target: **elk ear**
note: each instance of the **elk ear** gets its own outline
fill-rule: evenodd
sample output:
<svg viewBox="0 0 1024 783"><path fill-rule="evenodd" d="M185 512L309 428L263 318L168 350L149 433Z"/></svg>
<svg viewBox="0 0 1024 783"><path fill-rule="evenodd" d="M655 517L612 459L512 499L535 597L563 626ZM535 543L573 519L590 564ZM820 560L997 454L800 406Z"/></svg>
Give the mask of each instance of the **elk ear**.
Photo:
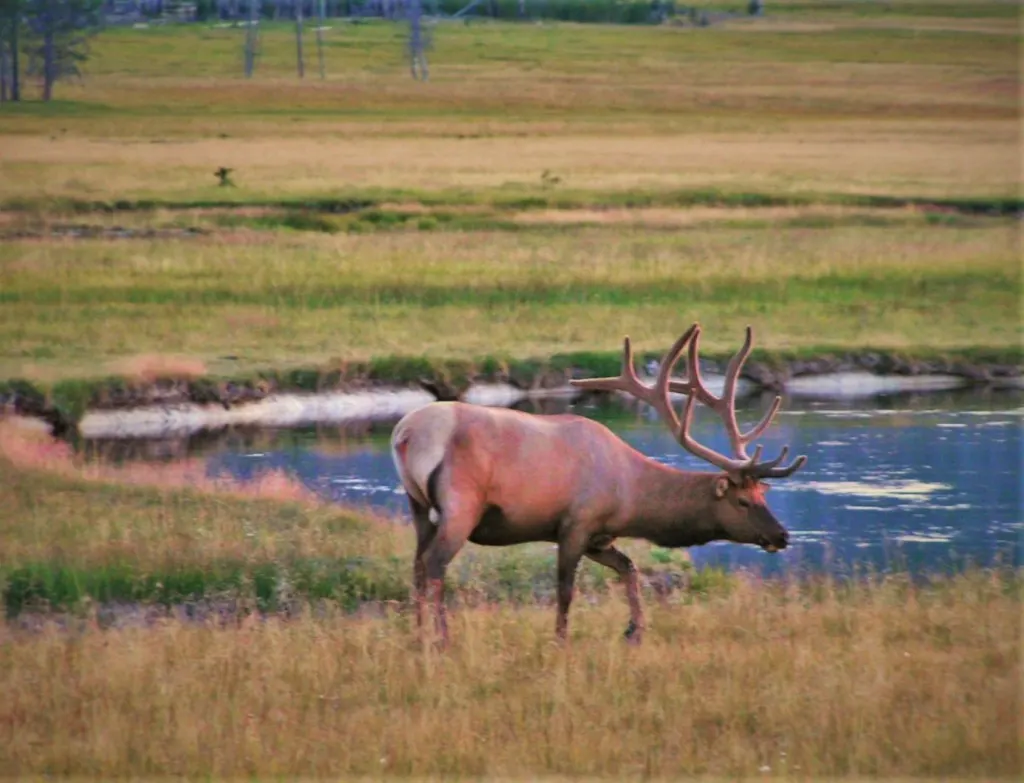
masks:
<svg viewBox="0 0 1024 783"><path fill-rule="evenodd" d="M716 499L721 499L726 496L730 483L729 477L723 475L715 478L714 483L714 492Z"/></svg>

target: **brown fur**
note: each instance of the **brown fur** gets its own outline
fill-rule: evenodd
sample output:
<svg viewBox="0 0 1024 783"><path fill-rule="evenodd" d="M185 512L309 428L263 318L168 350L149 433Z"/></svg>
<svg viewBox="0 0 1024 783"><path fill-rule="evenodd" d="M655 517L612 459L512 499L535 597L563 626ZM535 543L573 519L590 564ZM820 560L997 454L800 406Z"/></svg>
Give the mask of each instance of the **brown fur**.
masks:
<svg viewBox="0 0 1024 783"><path fill-rule="evenodd" d="M739 486L725 473L678 471L647 458L597 422L574 415L538 416L511 410L479 407L457 402L432 403L409 414L396 425L392 440L393 457L410 500L418 541L414 572L419 619L428 586L437 612L438 628L444 640L447 632L442 599L444 571L451 560L467 541L483 545L501 546L534 541L550 541L559 544L559 604L557 633L564 638L576 567L584 555L611 568L625 581L632 614L627 635L638 642L644 627L635 566L613 543L619 537L640 537L667 546L689 546L724 540L783 548L787 534L764 504L763 485L751 480ZM439 468L435 498L429 498L428 476ZM429 506L440 514L436 525L429 519Z"/></svg>
<svg viewBox="0 0 1024 783"><path fill-rule="evenodd" d="M448 640L443 600L443 582L446 566L466 542L497 546L547 540L558 544L558 593L557 636L565 638L576 570L584 555L615 570L625 583L632 616L625 636L639 642L644 626L635 566L613 543L619 537L641 537L665 546L683 547L721 540L757 544L772 552L786 547L789 535L765 505L763 478L786 478L806 463L804 455L785 466L786 447L775 460L761 462L759 446L751 456L745 447L768 428L782 401L777 396L763 419L748 432L740 432L735 413L735 391L742 366L752 348L752 330L748 325L744 344L727 366L722 396L711 395L701 379L698 360L699 324L691 325L662 359L654 386L644 385L636 375L629 338L625 337L622 370L618 377L570 381L580 389L625 392L653 406L682 446L723 471L710 473L675 470L645 457L600 424L575 415L537 416L511 410L476 407L457 402L437 402L406 415L396 426L392 438L393 457L409 499L418 538L413 574L419 623L429 588L442 641ZM701 445L688 432L697 400L723 418L732 448L732 458ZM674 381L670 373L686 350L689 371L687 381ZM688 395L681 420L670 402L671 390Z"/></svg>

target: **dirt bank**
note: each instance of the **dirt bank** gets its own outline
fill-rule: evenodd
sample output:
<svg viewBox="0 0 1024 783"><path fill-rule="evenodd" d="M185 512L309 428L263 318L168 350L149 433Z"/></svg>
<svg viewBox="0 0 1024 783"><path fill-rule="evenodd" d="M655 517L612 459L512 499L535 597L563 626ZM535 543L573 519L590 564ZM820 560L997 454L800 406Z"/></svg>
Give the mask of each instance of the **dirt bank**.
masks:
<svg viewBox="0 0 1024 783"><path fill-rule="evenodd" d="M461 399L491 405L511 405L524 398L578 394L569 384L570 379L617 374L621 357L616 353L563 354L542 360L504 361L490 357L477 362L429 361L421 359L392 359L262 372L246 377L113 377L60 382L48 387L18 378L0 382L0 411L44 418L58 435L69 434L88 420L105 421L99 430L139 427L148 432L250 423L285 425L319 421L390 416L434 399ZM810 356L756 355L744 366L742 393L774 392L800 396L841 397L951 389L974 386L1020 388L1023 382L1020 352L979 350L920 357L870 350L855 353L822 353ZM702 370L712 378L723 373L727 356L702 360ZM640 356L641 365L650 370L656 354ZM120 425L110 425L110 415L117 412Z"/></svg>

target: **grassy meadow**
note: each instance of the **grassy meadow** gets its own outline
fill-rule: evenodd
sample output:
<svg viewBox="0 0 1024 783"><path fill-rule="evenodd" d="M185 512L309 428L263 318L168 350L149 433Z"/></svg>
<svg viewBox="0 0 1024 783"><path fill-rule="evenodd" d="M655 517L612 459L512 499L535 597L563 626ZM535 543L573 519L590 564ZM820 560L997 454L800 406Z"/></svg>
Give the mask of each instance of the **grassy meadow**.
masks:
<svg viewBox="0 0 1024 783"><path fill-rule="evenodd" d="M707 355L732 353L749 322L760 350L788 355L872 350L1020 363L1019 8L1009 1L775 2L764 19L738 18L709 27L443 22L434 29L429 83L409 78L402 25L332 21L325 34L327 79L319 79L312 28L307 35L307 78L296 78L291 25L264 24L255 78L242 78L243 30L211 24L106 29L95 38L83 80L58 84L55 101L0 105L0 393L19 378L69 400L93 378L238 377L258 371L371 363L385 375L401 361L508 364L579 352L616 364L624 333L644 352L664 350L693 319L702 322ZM242 486L207 477L200 459L141 463L80 460L69 445L0 421L0 590L8 620L0 625L0 776L413 777L815 778L1012 778L1021 772L1020 575L1012 570L978 570L914 582L901 575L870 575L855 584L793 574L779 581L693 568L684 555L629 541L625 547L643 572L651 630L638 650L622 644L626 603L606 568L584 565L567 649L553 644L554 553L544 545L463 552L450 570L454 646L444 657L418 644L407 610L413 535L387 518L324 504L283 475ZM215 169L230 167L232 186L218 186ZM736 11L746 3L725 1L698 6Z"/></svg>
<svg viewBox="0 0 1024 783"><path fill-rule="evenodd" d="M740 228L705 225L679 231L594 227L571 230L385 232L251 236L230 240L24 242L0 247L0 261L9 272L0 300L0 338L8 376L30 366L79 375L116 368L125 356L164 351L198 358L207 369L225 374L242 367L357 360L396 355L467 359L484 356L533 357L574 350L602 349L614 353L627 332L642 350L659 350L673 341L682 324L698 318L706 328L708 351L734 351L747 321L755 323L759 347L781 350L865 348L955 350L985 346L1009 352L1019 339L1017 312L1020 277L1014 227L1001 221L939 227L918 220L914 226L854 225L821 229L776 225ZM941 331L932 329L939 308L945 313Z"/></svg>
<svg viewBox="0 0 1024 783"><path fill-rule="evenodd" d="M643 647L633 649L620 639L628 613L624 598L599 566L583 566L568 648L553 643L553 558L547 548L529 546L501 552L470 548L452 566L453 647L442 656L418 643L407 602L411 535L386 523L317 502L278 476L256 486L213 485L189 465L82 466L63 447L6 425L0 430L3 563L0 578L8 618L0 633L0 775L281 777L318 776L482 777L593 776L648 779L697 774L711 778L940 777L1010 778L1020 770L1020 584L1013 570L977 570L915 582L899 574L846 582L797 575L767 582L752 574L695 573L637 541L625 544L653 586L656 568L691 574L690 588L666 594L644 587L650 627Z"/></svg>
<svg viewBox="0 0 1024 783"><path fill-rule="evenodd" d="M883 15L864 3L778 3L764 20L738 19L709 27L491 23L439 24L434 31L431 82L415 83L404 66L401 25L334 21L325 35L326 80L319 79L311 53L305 80L295 77L290 26L264 24L256 77L241 76L242 29L211 25L108 29L94 41L85 79L59 85L55 102L0 106L0 365L0 378L24 377L39 383L116 373L136 356L172 355L219 376L261 368L403 356L433 359L538 358L565 351L616 351L623 332L659 351L694 318L705 323L708 352L732 350L745 323L754 323L762 347L778 350L898 349L917 354L990 348L1012 357L1019 347L1017 229L1019 39L1011 3L982 3L968 19L958 3L889 2ZM234 187L219 187L213 171L231 167Z"/></svg>
<svg viewBox="0 0 1024 783"><path fill-rule="evenodd" d="M1 645L0 767L6 774L257 777L337 776L470 778L558 775L648 779L687 775L811 779L835 776L1014 778L1019 767L1019 602L1001 577L976 574L920 590L893 579L845 592L827 583L814 589L741 580L729 594L684 605L673 602L651 606L652 629L641 648L631 649L619 637L627 608L621 599L576 608L572 643L564 650L551 643L552 608L489 607L455 613L453 647L443 657L418 649L406 615L393 612L374 619L311 615L227 624L161 620L149 627L100 630L91 622L69 632L50 628L8 636Z"/></svg>

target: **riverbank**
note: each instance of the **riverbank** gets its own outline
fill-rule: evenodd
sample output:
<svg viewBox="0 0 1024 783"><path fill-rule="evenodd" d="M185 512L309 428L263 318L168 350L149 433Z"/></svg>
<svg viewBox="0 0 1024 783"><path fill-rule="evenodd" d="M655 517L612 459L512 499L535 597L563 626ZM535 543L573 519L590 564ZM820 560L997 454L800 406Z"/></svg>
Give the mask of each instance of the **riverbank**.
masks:
<svg viewBox="0 0 1024 783"><path fill-rule="evenodd" d="M488 405L508 405L551 397L578 398L582 394L568 384L570 379L618 374L622 355L590 353L519 362L502 362L494 358L473 362L436 362L397 358L336 368L301 368L234 378L186 377L187 365L152 357L143 377L61 381L48 388L22 379L0 381L0 412L43 419L58 436L77 432L86 437L156 437L234 426L294 426L306 424L389 419L436 399L456 399ZM970 349L924 359L882 351L810 353L800 358L761 351L745 366L738 392L741 396L766 392L823 398L844 398L971 388L1022 388L1021 353L1013 349ZM728 357L705 357L702 368L712 384L718 385ZM641 364L661 358L659 353L640 357Z"/></svg>
<svg viewBox="0 0 1024 783"><path fill-rule="evenodd" d="M67 443L14 421L0 422L0 503L7 511L0 525L0 540L5 556L0 568L0 591L9 616L41 610L69 611L106 604L114 607L145 605L169 607L189 603L200 613L220 609L281 611L323 600L348 608L406 599L414 538L407 527L371 511L335 505L303 486L297 478L272 471L246 483L208 475L202 459L141 463L81 460ZM508 550L474 549L451 574L453 590L467 602L545 600L554 595L555 563L551 546L536 543ZM629 550L650 581L662 591L687 583L688 557L634 541ZM606 594L613 580L604 568L589 565L581 570L581 588ZM692 586L699 592L723 583L722 572L712 568ZM486 582L477 582L484 571L492 574Z"/></svg>
<svg viewBox="0 0 1024 783"><path fill-rule="evenodd" d="M469 547L450 570L453 647L443 658L417 647L408 601L412 531L317 500L280 477L249 485L218 484L183 465L86 465L73 460L68 447L47 437L0 431L2 565L0 579L8 619L0 627L1 767L10 773L213 775L440 775L455 769L484 775L673 774L822 776L860 774L1012 777L1016 771L1020 610L1019 575L1008 569L976 569L914 581L898 573L844 581L798 575L772 580L687 566L686 559L639 542L623 542L641 568L650 628L642 648L630 649L620 638L627 610L617 585L593 563L582 567L568 650L552 644L554 559L548 547L524 546L503 550ZM461 727L439 755L435 726ZM73 719L89 703L90 721Z"/></svg>
<svg viewBox="0 0 1024 783"><path fill-rule="evenodd" d="M730 223L727 208L710 222L662 232L631 224L531 226L516 231L447 229L424 232L395 225L372 234L327 233L311 228L223 229L190 238L19 240L0 245L4 306L0 324L0 401L19 413L46 416L59 432L73 429L86 413L152 406L209 406L234 411L279 396L430 389L443 399L464 395L474 386L503 385L508 397L564 391L569 378L617 373L622 335L630 334L641 362L655 361L692 319L705 326L702 350L709 372L721 371L748 323L755 327L755 350L744 372L751 388L794 393L816 383L868 393L918 388L1019 384L1021 364L1015 219L977 216L965 224L910 221L855 226L832 218L809 228L778 215L751 223Z"/></svg>

